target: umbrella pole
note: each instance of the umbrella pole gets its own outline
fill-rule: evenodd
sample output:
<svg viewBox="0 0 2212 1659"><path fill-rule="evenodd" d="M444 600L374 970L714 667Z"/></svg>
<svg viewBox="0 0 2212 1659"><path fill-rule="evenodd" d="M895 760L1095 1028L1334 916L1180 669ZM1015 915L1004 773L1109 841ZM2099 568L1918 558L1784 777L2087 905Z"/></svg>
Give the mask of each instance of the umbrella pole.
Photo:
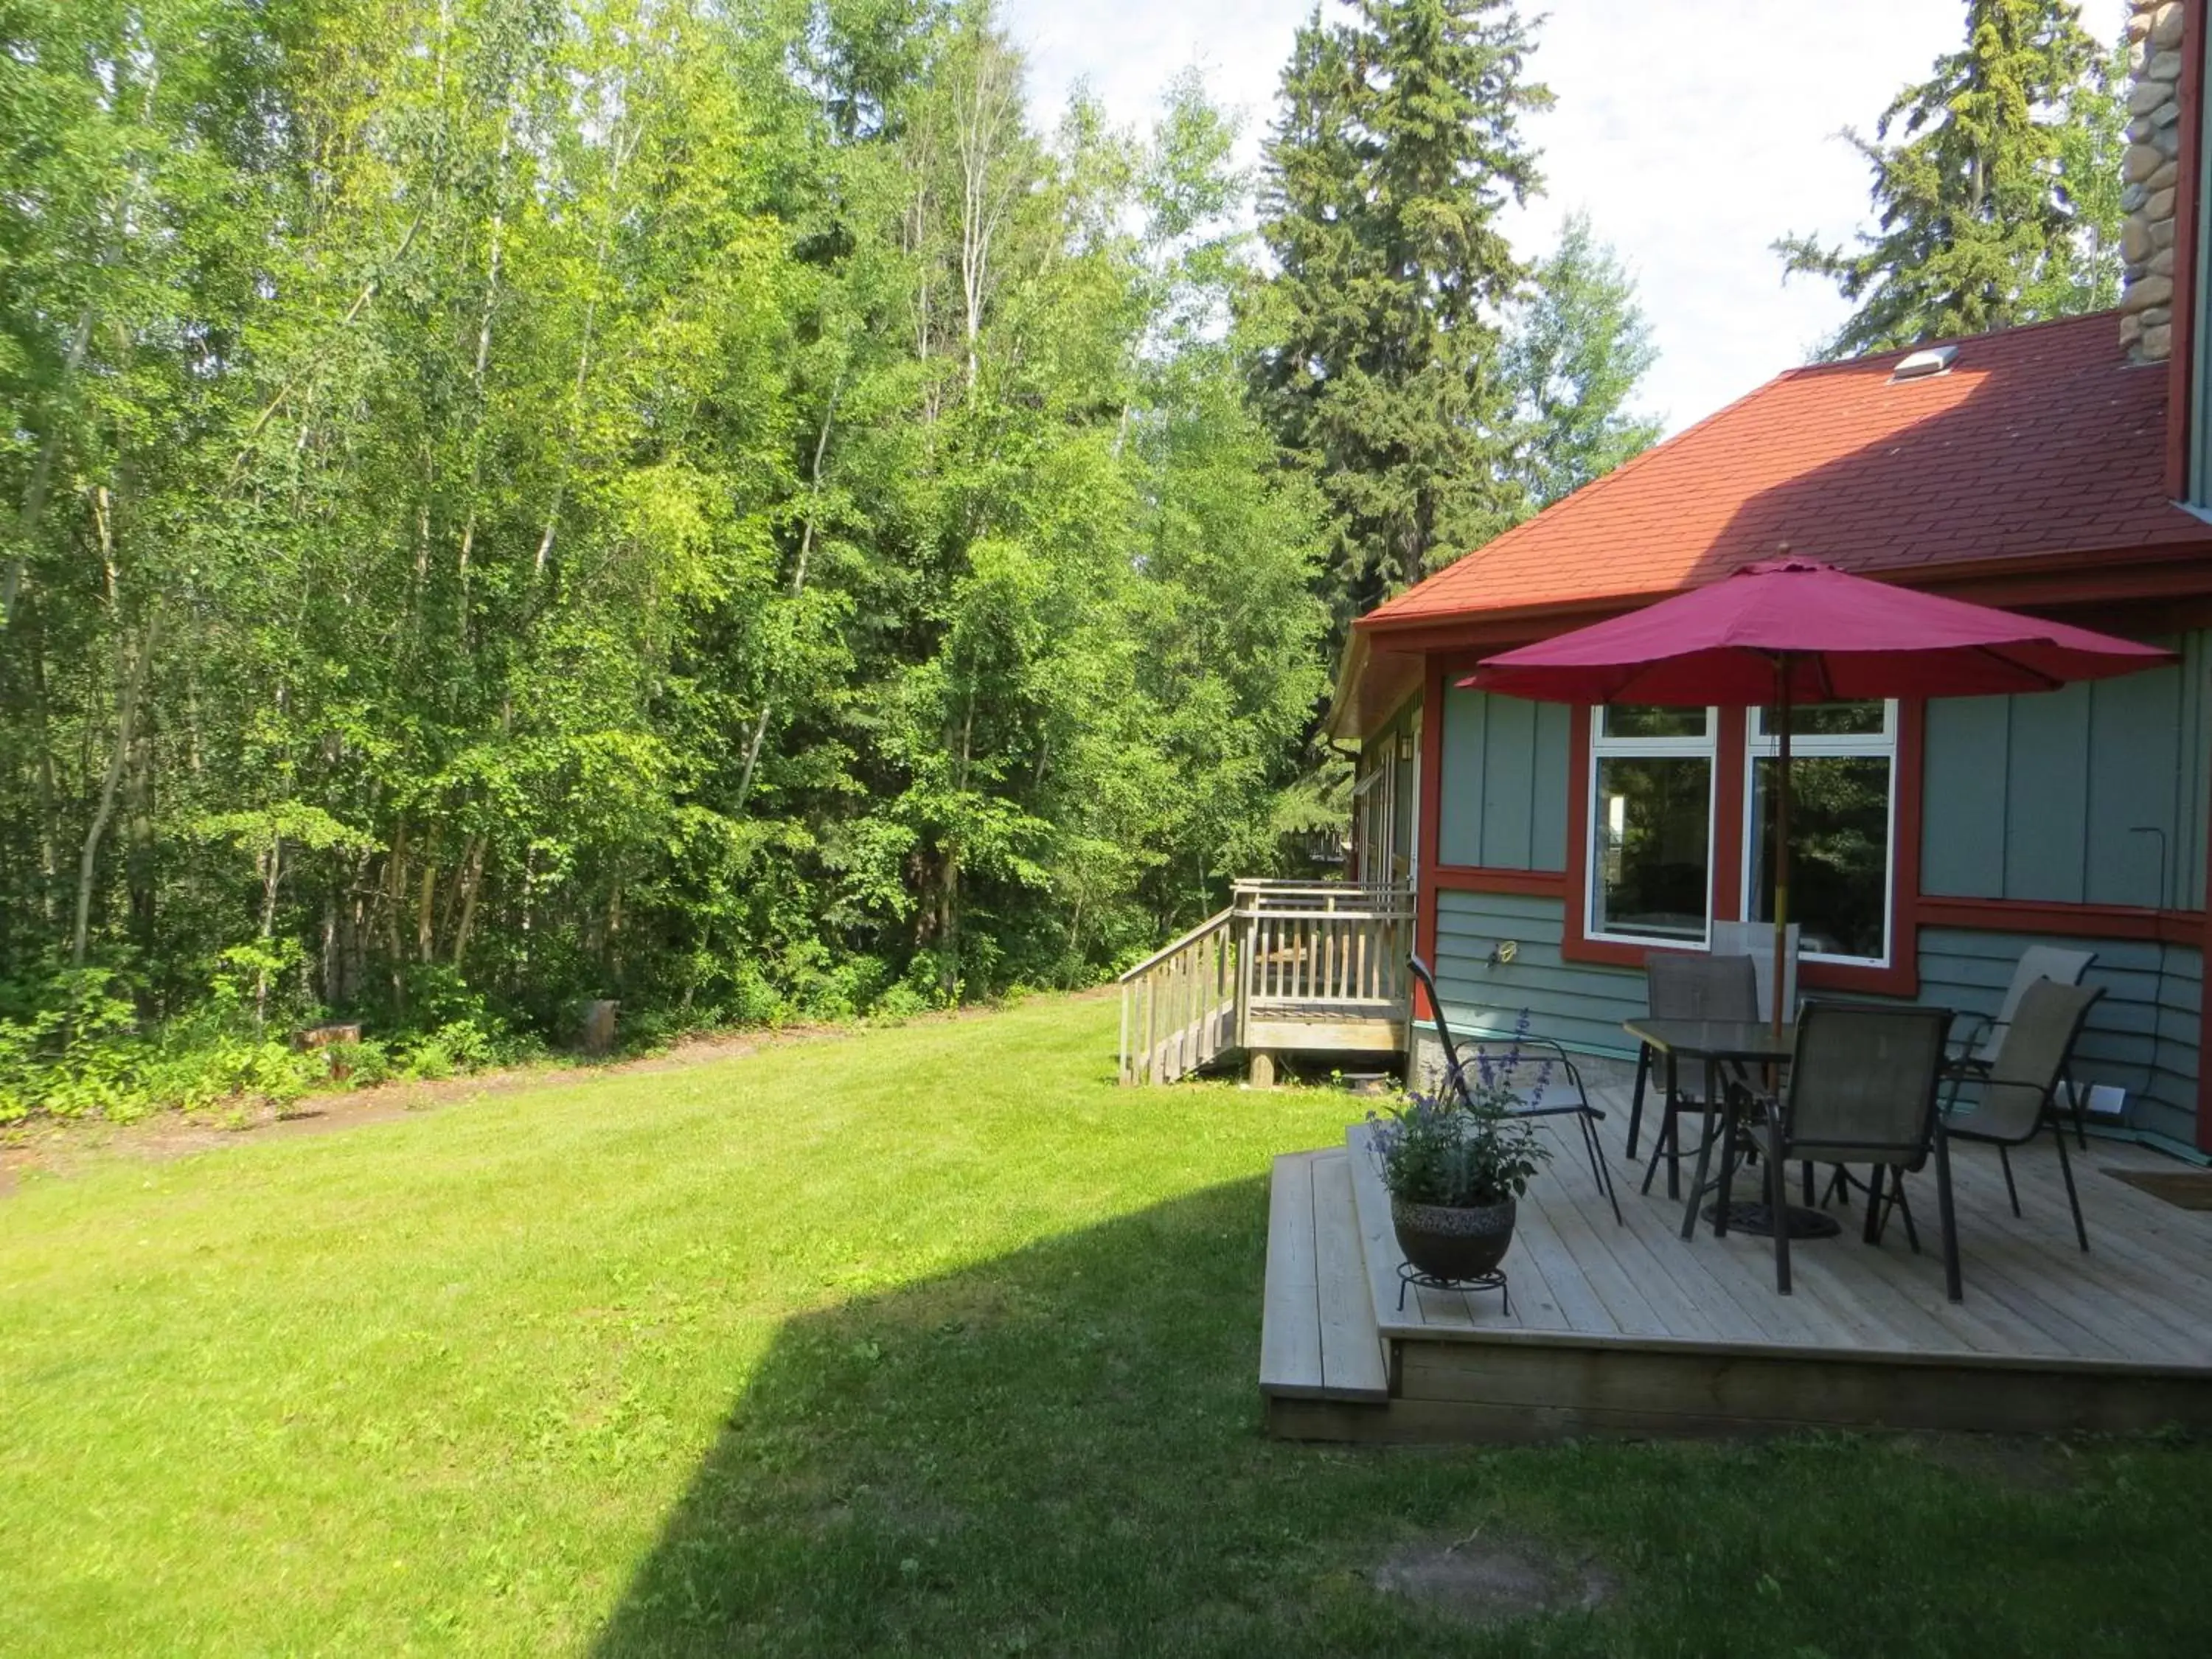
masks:
<svg viewBox="0 0 2212 1659"><path fill-rule="evenodd" d="M1773 1031L1778 1040L1784 1024L1786 941L1790 910L1789 897L1791 785L1791 696L1789 655L1778 656L1778 718L1779 722L1776 787L1775 899L1773 908L1774 939L1771 1006Z"/></svg>

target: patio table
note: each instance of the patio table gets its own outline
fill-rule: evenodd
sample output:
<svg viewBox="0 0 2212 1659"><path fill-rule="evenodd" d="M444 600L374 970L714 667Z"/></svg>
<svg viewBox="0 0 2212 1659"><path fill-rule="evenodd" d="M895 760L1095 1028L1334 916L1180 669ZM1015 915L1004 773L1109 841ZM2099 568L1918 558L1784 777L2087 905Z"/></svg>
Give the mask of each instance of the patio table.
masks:
<svg viewBox="0 0 2212 1659"><path fill-rule="evenodd" d="M1680 1236L1686 1241L1694 1236L1699 1205L1707 1191L1717 1187L1717 1180L1709 1178L1717 1110L1724 1115L1736 1109L1720 1084L1720 1066L1729 1063L1778 1066L1789 1064L1795 1049L1795 1025L1784 1024L1778 1030L1768 1021L1722 1021L1644 1017L1623 1023L1626 1033L1663 1055L1666 1088L1670 1100L1677 1094L1679 1062L1686 1059L1705 1066L1704 1133L1694 1178L1690 1184ZM1748 1231L1769 1231L1776 1221L1764 1201L1732 1206L1729 1225ZM1796 1222L1800 1235L1832 1231L1832 1220L1816 1211L1789 1206L1785 1223Z"/></svg>

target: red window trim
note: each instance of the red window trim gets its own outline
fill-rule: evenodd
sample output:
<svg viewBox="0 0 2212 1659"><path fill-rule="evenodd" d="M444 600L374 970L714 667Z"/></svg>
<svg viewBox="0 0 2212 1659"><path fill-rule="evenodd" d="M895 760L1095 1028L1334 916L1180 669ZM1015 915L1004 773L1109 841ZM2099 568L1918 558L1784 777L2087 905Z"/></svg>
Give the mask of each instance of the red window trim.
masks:
<svg viewBox="0 0 2212 1659"><path fill-rule="evenodd" d="M1890 964L1880 967L1810 961L1800 964L1799 982L1804 989L1911 998L1918 994L1917 894L1918 886L1924 703L1901 702L1893 786L1896 790ZM1564 876L1565 919L1560 956L1565 961L1633 969L1642 967L1650 955L1675 947L1590 939L1587 931L1591 712L1578 705L1571 719L1568 868ZM1747 710L1725 707L1720 712L1716 743L1711 899L1713 915L1725 918L1741 914Z"/></svg>
<svg viewBox="0 0 2212 1659"><path fill-rule="evenodd" d="M1415 869L1415 953L1433 965L1437 930L1438 855L1443 788L1442 767L1444 672L1442 659L1428 655L1423 661L1419 758L1416 787L1419 799ZM1415 1020L1433 1020L1436 1017L1424 990L1417 984L1413 988L1412 1011Z"/></svg>
<svg viewBox="0 0 2212 1659"><path fill-rule="evenodd" d="M1470 866L1437 866L1430 872L1434 887L1442 890L1463 891L1555 897L1563 896L1567 889L1565 872Z"/></svg>
<svg viewBox="0 0 2212 1659"><path fill-rule="evenodd" d="M2151 941L2199 947L2204 942L2207 917L2203 911L2084 903L1922 896L1917 904L1919 926L2094 939Z"/></svg>

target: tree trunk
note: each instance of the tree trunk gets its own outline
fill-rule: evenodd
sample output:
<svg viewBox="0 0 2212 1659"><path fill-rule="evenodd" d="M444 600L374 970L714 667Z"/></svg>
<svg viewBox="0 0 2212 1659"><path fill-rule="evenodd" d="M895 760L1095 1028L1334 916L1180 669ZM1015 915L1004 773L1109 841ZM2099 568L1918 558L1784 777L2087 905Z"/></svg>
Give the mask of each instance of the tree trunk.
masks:
<svg viewBox="0 0 2212 1659"><path fill-rule="evenodd" d="M425 854L416 904L416 928L417 960L426 963L432 961L434 931L434 903L438 871L437 848L440 837L438 826L434 824Z"/></svg>
<svg viewBox="0 0 2212 1659"><path fill-rule="evenodd" d="M273 836L260 868L263 878L263 902L258 937L265 946L273 941L276 906L285 844L281 834ZM255 994L255 1027L258 1034L264 1029L269 983L268 970L265 963L257 969Z"/></svg>
<svg viewBox="0 0 2212 1659"><path fill-rule="evenodd" d="M470 441L471 455L466 514L457 556L457 635L465 652L469 642L471 560L478 518L484 434L488 426L485 387L502 259L505 180L512 145L514 115L511 98L503 121L495 162L485 288L480 313L472 374L475 414Z"/></svg>
<svg viewBox="0 0 2212 1659"><path fill-rule="evenodd" d="M452 963L456 970L461 970L473 927L488 838L481 830L473 836L463 868L459 915L453 933Z"/></svg>
<svg viewBox="0 0 2212 1659"><path fill-rule="evenodd" d="M404 1019L406 1004L404 956L398 920L408 889L408 823L403 816L396 823L386 868L386 879L380 900L386 939L389 979L396 1018Z"/></svg>
<svg viewBox="0 0 2212 1659"><path fill-rule="evenodd" d="M824 458L842 385L842 378L830 395L812 458L810 487L811 497L794 568L787 591L794 600L803 593L812 544L817 532ZM765 694L753 732L748 741L733 810L741 812L748 798L775 702L773 696Z"/></svg>
<svg viewBox="0 0 2212 1659"><path fill-rule="evenodd" d="M992 283L992 252L996 234L1012 203L1012 189L1002 161L1017 130L1019 82L1014 61L1000 42L987 34L975 42L968 84L961 88L956 109L955 136L962 185L961 254L966 387L972 396L979 374L978 340Z"/></svg>
<svg viewBox="0 0 2212 1659"><path fill-rule="evenodd" d="M100 788L94 818L87 832L80 858L71 955L72 965L82 968L88 953L89 918L100 845L112 815L118 786L131 744L137 714L157 635L158 612L149 611L134 659L118 662L122 685L118 710L116 738Z"/></svg>
<svg viewBox="0 0 2212 1659"><path fill-rule="evenodd" d="M42 922L51 931L56 921L55 905L59 883L59 792L54 769L52 734L48 719L48 693L44 664L43 627L33 629L29 640L33 708L33 740L36 749L34 777L39 827L40 913Z"/></svg>
<svg viewBox="0 0 2212 1659"><path fill-rule="evenodd" d="M553 548L564 500L567 476L581 424L584 402L592 356L599 285L604 276L612 224L617 216L611 207L603 216L594 257L591 291L586 301L573 392L569 432L562 448L562 475L556 482L553 500L546 517L535 557L532 574L533 599L536 584L544 576ZM617 131L608 188L610 201L618 200L621 177L641 133L641 123L627 135Z"/></svg>

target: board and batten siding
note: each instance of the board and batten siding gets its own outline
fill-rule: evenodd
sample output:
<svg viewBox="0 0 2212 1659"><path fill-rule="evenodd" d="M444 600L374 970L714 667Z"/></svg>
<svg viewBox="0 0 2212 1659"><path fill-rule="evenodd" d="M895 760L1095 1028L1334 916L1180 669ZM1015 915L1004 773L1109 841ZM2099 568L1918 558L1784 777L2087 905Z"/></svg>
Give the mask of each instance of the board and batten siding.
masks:
<svg viewBox="0 0 2212 1659"><path fill-rule="evenodd" d="M1646 1012L1642 971L1563 961L1564 905L1554 897L1447 891L1438 893L1435 970L1445 1012L1455 1032L1486 1036L1510 1036L1525 1010L1530 1034L1550 1039L1575 1052L1634 1059L1634 1051L1620 1024ZM1517 949L1510 964L1492 961L1495 946L1510 940Z"/></svg>
<svg viewBox="0 0 2212 1659"><path fill-rule="evenodd" d="M1443 696L1441 790L1437 857L1443 865L1560 872L1565 868L1571 710L1564 704L1540 703L1450 687Z"/></svg>
<svg viewBox="0 0 2212 1659"><path fill-rule="evenodd" d="M2084 983L2104 988L2105 994L2093 1008L2075 1056L2080 1081L2115 1085L2125 1091L2127 1123L2190 1146L2195 1143L2199 1024L2203 985L2202 952L2191 947L2148 941L2094 940L1930 927L1919 933L1920 1001L1972 1014L1995 1015L2021 953L2033 944L2098 953Z"/></svg>
<svg viewBox="0 0 2212 1659"><path fill-rule="evenodd" d="M2118 1086L2126 1095L2126 1122L2185 1145L2193 1143L2203 957L2193 948L2140 941L2090 940L1925 927L1919 937L1920 1002L1970 1015L1995 1015L2022 951L2038 943L2099 953L2087 982L2104 988L2078 1052L2081 1080ZM1583 1054L1634 1058L1620 1024L1645 1012L1644 978L1639 970L1561 961L1564 904L1549 897L1448 891L1438 894L1435 969L1445 1012L1456 1033L1493 1037L1510 1036L1525 1011L1528 1031ZM1511 963L1495 961L1496 946L1509 940L1517 947Z"/></svg>
<svg viewBox="0 0 2212 1659"><path fill-rule="evenodd" d="M2196 909L2203 907L2209 791L2212 791L2206 680L2212 664L2207 634L2197 631L2174 643L2184 659L2179 665L2027 696L1934 700L1927 707L1922 844L1922 891L1927 896Z"/></svg>

